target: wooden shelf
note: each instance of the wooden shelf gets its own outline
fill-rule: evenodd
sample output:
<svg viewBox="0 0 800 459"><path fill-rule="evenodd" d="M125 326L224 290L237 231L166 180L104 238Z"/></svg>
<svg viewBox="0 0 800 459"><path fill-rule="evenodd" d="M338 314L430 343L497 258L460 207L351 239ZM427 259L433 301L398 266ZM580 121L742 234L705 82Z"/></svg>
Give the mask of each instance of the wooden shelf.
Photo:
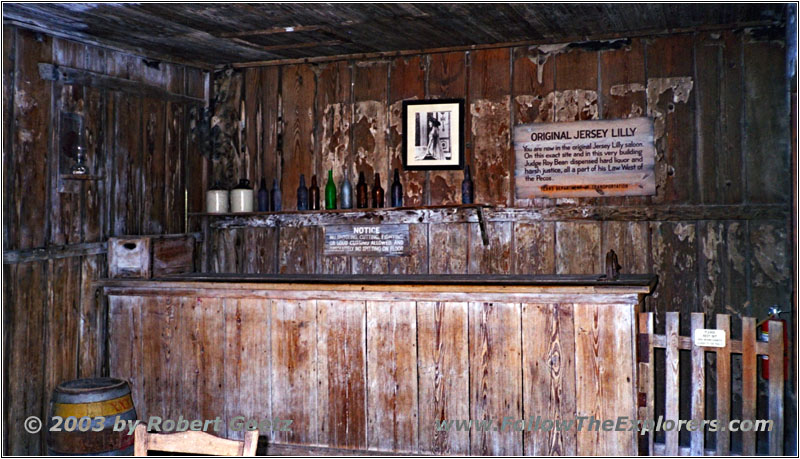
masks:
<svg viewBox="0 0 800 459"><path fill-rule="evenodd" d="M210 226L216 228L295 226L331 225L336 224L387 224L479 221L481 212L491 206L473 204L471 205L432 206L371 209L359 209L307 211L258 212L217 214L209 213L189 213L189 217L212 218Z"/></svg>
<svg viewBox="0 0 800 459"><path fill-rule="evenodd" d="M264 212L226 213L188 212L189 217L207 217L222 218L239 217L262 216L286 216L309 215L321 214L346 216L351 215L358 215L366 213L372 213L377 214L393 212L425 211L428 210L466 210L491 207L492 206L477 204L466 204L464 205L443 205L433 206L403 207L346 209L324 210L290 211Z"/></svg>
<svg viewBox="0 0 800 459"><path fill-rule="evenodd" d="M97 181L101 181L106 178L103 176L88 174L59 174L59 178L63 180L76 180Z"/></svg>

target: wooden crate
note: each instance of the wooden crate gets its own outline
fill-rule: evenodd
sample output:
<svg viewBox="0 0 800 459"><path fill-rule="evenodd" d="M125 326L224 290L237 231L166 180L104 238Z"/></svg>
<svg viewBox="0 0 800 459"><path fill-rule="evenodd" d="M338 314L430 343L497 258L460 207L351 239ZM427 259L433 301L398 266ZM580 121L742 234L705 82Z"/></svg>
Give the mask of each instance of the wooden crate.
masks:
<svg viewBox="0 0 800 459"><path fill-rule="evenodd" d="M195 239L193 235L178 234L178 235L144 236L126 236L108 239L108 250L109 278L148 278L193 272L194 268L193 260L194 256Z"/></svg>

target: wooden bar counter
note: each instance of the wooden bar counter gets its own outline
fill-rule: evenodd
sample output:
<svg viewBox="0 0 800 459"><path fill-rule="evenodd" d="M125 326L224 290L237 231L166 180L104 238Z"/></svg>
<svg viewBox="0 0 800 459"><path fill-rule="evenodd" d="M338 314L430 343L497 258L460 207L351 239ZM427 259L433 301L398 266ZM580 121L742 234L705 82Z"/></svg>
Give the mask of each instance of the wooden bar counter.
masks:
<svg viewBox="0 0 800 459"><path fill-rule="evenodd" d="M189 275L164 279L99 281L109 301L109 375L130 380L140 420L159 415L165 419L223 419L222 436L241 437L227 424L236 418L292 420L291 432L267 431L268 454L336 453L361 451L415 453L493 455L503 454L572 455L637 454L636 432L590 429L590 419L617 421L618 416L637 419L635 313L655 285L655 276L623 276L615 282L596 276L295 276ZM434 426L441 420L492 420L497 428L443 431ZM549 428L546 421L576 421L585 416L583 430Z"/></svg>

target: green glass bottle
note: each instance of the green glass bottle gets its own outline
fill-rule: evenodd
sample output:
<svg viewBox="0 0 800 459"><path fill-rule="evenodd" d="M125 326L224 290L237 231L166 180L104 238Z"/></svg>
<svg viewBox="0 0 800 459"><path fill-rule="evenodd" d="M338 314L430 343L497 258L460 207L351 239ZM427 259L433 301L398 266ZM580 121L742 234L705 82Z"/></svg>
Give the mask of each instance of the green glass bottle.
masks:
<svg viewBox="0 0 800 459"><path fill-rule="evenodd" d="M331 168L328 174L328 180L325 191L325 208L328 210L332 210L337 208L336 204L337 194L336 188L333 177Z"/></svg>

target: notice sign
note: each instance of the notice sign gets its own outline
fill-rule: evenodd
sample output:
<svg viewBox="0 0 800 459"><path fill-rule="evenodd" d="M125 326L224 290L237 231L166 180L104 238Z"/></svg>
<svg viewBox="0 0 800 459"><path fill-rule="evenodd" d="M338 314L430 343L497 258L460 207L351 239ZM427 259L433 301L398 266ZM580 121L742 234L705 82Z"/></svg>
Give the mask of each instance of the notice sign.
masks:
<svg viewBox="0 0 800 459"><path fill-rule="evenodd" d="M653 123L650 118L633 118L631 119L584 121L564 123L536 123L518 126L514 129L516 199L528 199L536 197L585 197L655 195Z"/></svg>
<svg viewBox="0 0 800 459"><path fill-rule="evenodd" d="M708 347L723 348L726 344L726 334L724 330L710 329L696 329L693 338L695 346L702 347Z"/></svg>
<svg viewBox="0 0 800 459"><path fill-rule="evenodd" d="M402 256L408 254L409 236L409 227L406 223L398 225L333 225L324 227L324 255L379 256Z"/></svg>

